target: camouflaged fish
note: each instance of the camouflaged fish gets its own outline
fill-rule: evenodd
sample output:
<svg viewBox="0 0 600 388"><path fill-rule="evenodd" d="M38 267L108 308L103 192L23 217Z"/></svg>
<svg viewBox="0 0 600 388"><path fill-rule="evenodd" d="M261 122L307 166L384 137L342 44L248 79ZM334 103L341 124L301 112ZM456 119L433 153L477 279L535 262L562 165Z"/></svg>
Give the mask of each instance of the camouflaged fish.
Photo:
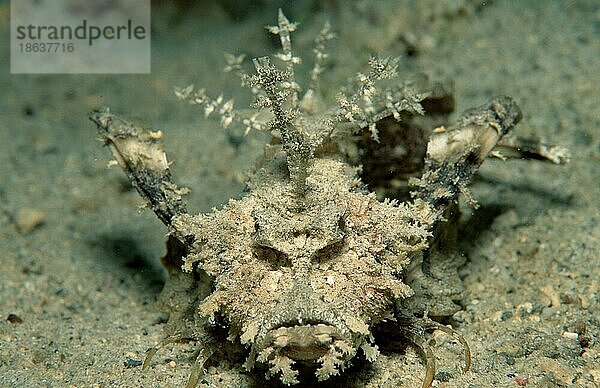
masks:
<svg viewBox="0 0 600 388"><path fill-rule="evenodd" d="M431 386L435 371L434 357L426 341L427 330L439 329L456 337L465 348L465 371L470 367L470 354L466 342L454 330L435 321L458 312L462 286L456 270L464 261L455 251L459 193L473 203L466 186L487 156L537 157L561 164L569 159L565 149L523 141L508 134L521 118L521 110L510 97L500 97L467 113L453 125L446 123L455 103L448 89L436 83L429 87L397 80L397 59L370 58L368 71L357 75L330 106L324 103L318 83L326 56L324 46L333 36L327 24L316 39L314 65L306 91L296 81L293 66L301 61L293 55L290 34L297 27L280 12L277 26L267 28L281 39L282 52L275 56L284 64L278 68L266 57L254 59L255 74L249 76L242 71L243 56L227 55L228 69L238 73L253 93L255 110L235 110L233 101L209 97L203 89L185 88L175 90L178 97L202 107L206 115L218 114L224 127L234 124L270 133L272 138L247 183L247 193L206 214L189 214L181 196L188 191L173 184L167 158L160 146L161 133L144 130L102 109L89 116L97 125L102 138L141 196L169 230L168 255L162 260L170 274L161 299L171 314L165 341L150 351L143 366L147 367L160 346L183 339L197 340L199 347L188 385L196 386L206 361L217 352L225 339L219 327L228 327L227 339L246 349L246 370L266 370L266 376L291 386L307 378L323 381L343 372L358 356L373 362L379 353L376 337L383 337L415 346L425 358L426 370L423 387Z"/></svg>

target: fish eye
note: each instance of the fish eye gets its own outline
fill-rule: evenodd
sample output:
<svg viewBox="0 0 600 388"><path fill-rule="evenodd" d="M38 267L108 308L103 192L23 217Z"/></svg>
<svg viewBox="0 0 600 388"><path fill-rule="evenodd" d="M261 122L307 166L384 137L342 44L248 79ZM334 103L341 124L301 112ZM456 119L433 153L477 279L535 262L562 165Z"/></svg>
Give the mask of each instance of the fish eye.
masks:
<svg viewBox="0 0 600 388"><path fill-rule="evenodd" d="M269 246L256 244L253 248L253 254L258 260L266 262L274 268L274 269L282 267L291 267L291 261L287 254Z"/></svg>
<svg viewBox="0 0 600 388"><path fill-rule="evenodd" d="M324 262L332 260L344 252L345 242L343 238L339 240L333 241L329 244L322 248L316 251L313 255L313 261Z"/></svg>

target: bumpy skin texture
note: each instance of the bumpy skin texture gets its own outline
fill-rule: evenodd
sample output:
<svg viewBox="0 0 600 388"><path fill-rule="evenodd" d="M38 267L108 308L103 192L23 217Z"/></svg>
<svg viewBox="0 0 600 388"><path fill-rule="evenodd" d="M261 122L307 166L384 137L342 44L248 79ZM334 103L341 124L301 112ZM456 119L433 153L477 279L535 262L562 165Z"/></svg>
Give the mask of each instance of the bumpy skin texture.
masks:
<svg viewBox="0 0 600 388"><path fill-rule="evenodd" d="M219 111L223 125L236 121L253 128L271 131L273 137L248 184L249 194L207 214L189 215L181 196L187 192L172 183L166 156L159 146L160 132L146 132L103 109L90 114L105 142L142 197L170 230L169 252L163 261L170 275L161 299L171 315L167 328L167 341L189 338L200 341L200 351L188 385L196 385L203 364L223 341L216 327L227 325L230 340L249 349L245 367L250 370L258 363L268 368L267 376L277 376L285 384L299 383L298 365L310 368L319 381L342 372L359 353L372 362L378 355L373 333L378 330L402 338L430 354L424 343L424 330L441 327L426 316L448 317L457 311L462 289L456 270L463 263L453 250L456 237L457 199L460 192L469 197L466 186L483 161L498 145L518 156L524 156L518 140L502 143L502 139L521 118L519 107L509 97L500 97L468 113L448 130L444 126L454 103L450 94L436 86L422 89L423 94L393 80L395 61L372 59L370 72L358 76L353 95L340 94L337 106L327 109L318 97L318 90L313 84L300 100L294 74L289 34L296 28L280 12L278 25L270 30L281 38L285 71L281 71L265 58L255 60L257 75L244 76L245 83L261 90L255 97L258 108L270 108L265 120L234 110L232 103L209 99L203 90L194 93L192 87L178 91L179 96L205 108L205 112ZM527 153L563 163L567 154L559 148L535 148L530 141ZM396 175L376 174L366 178L372 188L396 199L379 201L363 182L360 166L366 171L394 171ZM367 156L377 154L378 143L360 137L368 130L372 138L383 138L389 150L407 149L404 155L381 152L376 160ZM435 368L429 356L424 386L431 385ZM329 35L326 27L317 41L317 54ZM319 76L320 60L318 55L312 75ZM239 66L239 58L229 58L231 67ZM411 199L407 196L409 179L413 189Z"/></svg>
<svg viewBox="0 0 600 388"><path fill-rule="evenodd" d="M288 362L294 359L317 359L320 364L317 375L323 378L338 372L329 365L343 365L362 346L370 350L371 334L368 327L392 315L396 301L407 298L413 292L398 276L405 271L413 256L426 246L430 209L422 204L395 204L377 201L375 197L359 190L354 169L338 160L316 159L308 176L304 207L296 210L288 181L281 170L264 171L277 166L280 155L262 168L261 183L249 196L237 201L230 201L224 208L209 215L176 217L174 221L177 229L194 237L193 251L198 252L185 258L184 270L191 270L197 262L215 281L215 291L199 305L199 313L213 321L215 314L224 316L230 324L232 337L239 335L242 343L248 344L260 360L271 360L274 364ZM276 333L277 329L296 326L321 333L301 340L294 331ZM292 376L293 372L281 367L282 373Z"/></svg>

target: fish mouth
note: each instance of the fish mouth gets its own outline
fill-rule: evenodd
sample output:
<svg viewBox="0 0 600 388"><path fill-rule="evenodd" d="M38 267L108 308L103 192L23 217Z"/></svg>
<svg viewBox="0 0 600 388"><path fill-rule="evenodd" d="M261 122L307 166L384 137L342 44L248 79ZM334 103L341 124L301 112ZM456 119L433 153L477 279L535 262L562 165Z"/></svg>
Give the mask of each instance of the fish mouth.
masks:
<svg viewBox="0 0 600 388"><path fill-rule="evenodd" d="M309 367L320 382L338 374L345 368L346 364L356 353L357 347L348 333L344 334L339 328L331 324L320 322L303 323L295 322L290 322L272 329L267 332L258 346L254 348L247 361L253 362L252 354L256 355L256 361L268 366L267 378L275 375L279 375L281 382L287 385L298 383L299 368Z"/></svg>
<svg viewBox="0 0 600 388"><path fill-rule="evenodd" d="M269 331L266 335L263 341L263 348L271 348L280 354L297 361L306 361L319 359L327 353L336 341L342 340L345 338L337 327L325 323L307 324L289 324L283 325Z"/></svg>
<svg viewBox="0 0 600 388"><path fill-rule="evenodd" d="M268 367L267 377L279 375L281 382L288 385L298 383L299 368L307 367L312 370L319 381L323 381L343 370L350 359L354 357L361 342L361 337L352 331L342 318L342 313L329 304L309 286L302 282L298 282L280 297L278 303L270 312L271 319L257 320L246 326L241 338L242 342L251 344L251 351L246 362L247 369L251 369L255 361Z"/></svg>

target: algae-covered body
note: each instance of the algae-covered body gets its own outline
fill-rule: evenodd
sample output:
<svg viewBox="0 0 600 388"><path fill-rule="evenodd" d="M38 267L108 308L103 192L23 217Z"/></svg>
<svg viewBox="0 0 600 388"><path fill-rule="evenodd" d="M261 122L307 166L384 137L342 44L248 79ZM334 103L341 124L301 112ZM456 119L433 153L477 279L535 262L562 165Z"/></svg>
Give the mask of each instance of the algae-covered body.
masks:
<svg viewBox="0 0 600 388"><path fill-rule="evenodd" d="M186 192L172 183L167 160L159 145L160 132L147 132L111 114L106 108L90 115L117 161L152 209L169 228L169 251L163 262L171 273L161 298L171 311L166 342L187 338L199 341L200 347L189 385L195 385L205 362L218 350L222 334L215 328L227 326L229 340L248 348L245 368L266 367L268 376L276 376L285 384L299 383L306 369L321 382L343 371L359 356L373 362L378 354L377 333L385 333L386 338L402 339L422 350L428 364L423 386L431 385L435 369L424 331L437 328L456 336L455 332L428 317L447 317L458 311L462 287L456 271L463 261L454 252L458 194L468 194L465 187L486 157L502 149L510 155L533 155L558 162L567 160L563 149L530 145L524 149L516 139L502 139L519 120L522 112L509 97L501 97L465 115L456 125L446 128L446 120L453 107L451 95L438 87L415 87L396 81L396 60L371 58L369 72L358 74L353 90L341 92L332 108L323 104L318 85L325 53L323 44L332 37L327 25L317 39L310 86L303 93L294 76L294 65L300 61L292 54L290 34L295 28L280 11L278 25L268 29L280 37L283 51L276 56L284 62L282 71L266 58L254 59L256 75L241 74L241 57L228 56L229 69L238 72L255 95L255 112L234 110L233 102L209 98L203 90L195 91L192 87L176 90L179 97L203 107L206 114L218 113L224 126L239 122L248 129L269 131L272 137L247 184L248 194L208 214L190 215L181 197ZM396 151L370 159L381 144ZM380 188L393 199L380 200L369 189ZM457 335L465 347L467 369L470 359L466 343ZM365 176L370 171L393 171L392 177L384 172ZM146 367L158 347L147 356ZM409 181L413 191L408 196Z"/></svg>

